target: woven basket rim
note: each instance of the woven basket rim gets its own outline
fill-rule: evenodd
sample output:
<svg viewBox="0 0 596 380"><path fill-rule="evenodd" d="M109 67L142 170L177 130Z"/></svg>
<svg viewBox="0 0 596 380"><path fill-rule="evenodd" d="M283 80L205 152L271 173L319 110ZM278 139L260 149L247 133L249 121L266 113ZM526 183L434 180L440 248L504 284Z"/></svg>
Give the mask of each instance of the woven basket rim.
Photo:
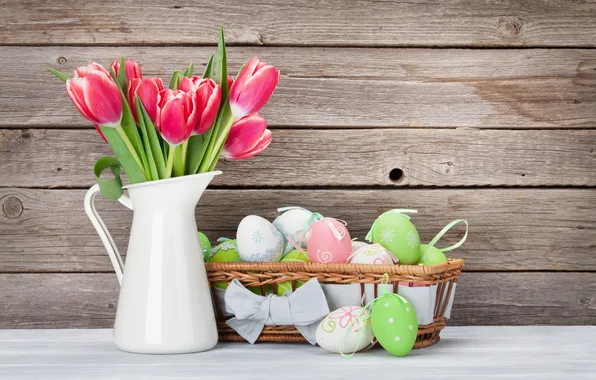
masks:
<svg viewBox="0 0 596 380"><path fill-rule="evenodd" d="M295 262L290 263L282 262L205 262L206 268L209 272L232 271L248 272L253 271L296 272L319 273L367 273L397 275L404 274L424 276L444 273L463 268L464 264L464 259L451 258L446 262L432 266L414 265L406 265L396 264L392 265L366 264L311 263Z"/></svg>

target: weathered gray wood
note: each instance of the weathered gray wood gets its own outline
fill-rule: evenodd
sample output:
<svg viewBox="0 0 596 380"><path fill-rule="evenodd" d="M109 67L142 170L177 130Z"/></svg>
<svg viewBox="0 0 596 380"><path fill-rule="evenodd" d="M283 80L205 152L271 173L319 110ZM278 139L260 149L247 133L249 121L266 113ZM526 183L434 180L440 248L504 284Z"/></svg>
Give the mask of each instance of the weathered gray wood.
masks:
<svg viewBox="0 0 596 380"><path fill-rule="evenodd" d="M301 0L290 2L279 0L264 2L240 2L236 0L216 1L181 1L153 0L150 6L113 0L101 2L72 0L51 3L13 0L4 2L0 22L3 32L0 36L0 44L62 44L66 43L107 44L173 44L180 43L193 44L216 43L219 24L226 27L228 41L252 44L402 46L420 45L475 46L594 46L596 35L596 5L591 1L562 2L558 1L481 1L455 0L432 2L418 0L394 2L378 1L317 1Z"/></svg>
<svg viewBox="0 0 596 380"><path fill-rule="evenodd" d="M273 220L278 206L301 205L323 214L346 220L352 237L363 239L375 218L385 210L393 208L415 208L421 212L412 218L424 242L428 242L451 220L462 218L470 222L470 234L467 242L459 249L452 252L452 256L466 259L466 270L596 270L596 258L594 252L596 237L596 190L487 189L453 190L407 189L359 190L262 190L207 190L197 209L198 227L214 241L219 237L234 237L238 224L245 215L256 214ZM0 189L0 272L110 271L111 267L103 246L83 211L84 190L13 189ZM133 214L118 203L100 199L97 207L121 250L125 251L131 220ZM460 239L463 233L462 229L456 229L437 245L443 246Z"/></svg>
<svg viewBox="0 0 596 380"><path fill-rule="evenodd" d="M596 276L592 273L551 273L529 272L479 273L467 272L462 274L457 287L450 325L530 325L534 324L571 325L596 324ZM0 328L80 328L111 327L118 300L118 283L115 275L111 273L85 274L49 274L0 274Z"/></svg>
<svg viewBox="0 0 596 380"><path fill-rule="evenodd" d="M375 186L513 186L596 186L596 130L571 131L531 130L514 131L455 129L417 130L413 129L387 130L360 129L319 131L275 129L271 146L259 156L247 161L219 163L219 168L225 172L225 176L216 177L213 184L219 186ZM110 147L101 140L95 130L0 130L0 187L89 187L94 184L92 169L94 163L99 157L111 154ZM392 180L389 175L393 169L400 169L404 173L402 179Z"/></svg>
<svg viewBox="0 0 596 380"><path fill-rule="evenodd" d="M449 327L441 333L442 341L432 347L413 351L406 357L397 359L378 347L357 354L349 360L327 353L320 348L304 344L272 344L220 343L212 351L187 355L132 355L118 351L112 343L112 330L0 330L0 376L8 379L35 380L101 379L112 378L153 380L236 379L240 377L247 380L279 379L280 372L287 379L323 378L333 380L370 377L371 368L381 368L388 373L399 373L400 377L417 380L458 378L464 380L518 378L537 380L557 380L572 375L572 379L585 380L592 379L596 368L593 358L596 353L593 343L596 338L596 328L591 326L503 326L467 327ZM222 365L222 358L230 365Z"/></svg>
<svg viewBox="0 0 596 380"><path fill-rule="evenodd" d="M282 74L277 92L261 112L271 125L290 127L411 127L554 128L595 127L596 121L596 50L551 50L537 49L515 50L405 49L365 49L254 47L229 48L230 72L234 73L248 59L256 55L279 68ZM133 47L103 48L95 47L1 47L0 66L6 71L0 77L3 105L0 109L0 125L9 128L27 126L91 126L76 110L66 95L63 84L45 70L49 66L68 72L93 60L106 64L123 54L141 62L146 75L168 78L172 69L185 67L191 59L197 64L197 71L201 71L213 48L191 48Z"/></svg>

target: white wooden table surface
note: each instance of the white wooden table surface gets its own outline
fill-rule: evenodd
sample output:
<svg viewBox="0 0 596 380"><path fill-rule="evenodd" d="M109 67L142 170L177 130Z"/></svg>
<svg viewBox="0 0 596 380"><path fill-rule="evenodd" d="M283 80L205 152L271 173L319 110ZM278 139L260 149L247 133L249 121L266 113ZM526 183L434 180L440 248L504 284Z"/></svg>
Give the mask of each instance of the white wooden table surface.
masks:
<svg viewBox="0 0 596 380"><path fill-rule="evenodd" d="M57 380L78 379L170 380L185 379L227 379L259 380L270 379L283 380L317 378L324 379L358 379L362 380L391 379L501 379L505 378L530 379L596 379L596 327L538 327L448 327L442 333L442 341L433 347L414 351L406 358L393 357L381 349L376 349L347 358L328 353L322 349L305 344L264 344L220 343L212 350L204 353L166 356L138 355L118 351L111 343L111 330L0 330L0 380L47 379Z"/></svg>

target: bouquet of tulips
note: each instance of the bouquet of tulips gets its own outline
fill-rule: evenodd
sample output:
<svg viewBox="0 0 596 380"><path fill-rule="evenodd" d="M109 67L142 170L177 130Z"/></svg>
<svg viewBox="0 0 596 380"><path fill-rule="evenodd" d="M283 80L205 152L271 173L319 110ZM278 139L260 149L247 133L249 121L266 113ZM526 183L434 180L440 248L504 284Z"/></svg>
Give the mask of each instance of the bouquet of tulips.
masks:
<svg viewBox="0 0 596 380"><path fill-rule="evenodd" d="M94 124L101 137L110 145L116 157L103 157L97 161L94 171L103 194L110 199L117 199L121 194L120 168L124 169L130 183L137 183L205 172L214 170L220 156L228 160L240 160L249 158L263 151L269 144L272 137L264 119L257 113L271 97L279 81L279 71L255 57L242 67L236 79L228 76L225 43L221 28L217 52L212 54L202 76L194 76L192 63L184 72L176 70L171 76L169 86L165 88L160 78L143 78L139 63L129 60L113 61L109 71L96 63L76 69L73 78L50 68L52 73L65 82L68 95L81 114ZM100 178L101 172L110 167L116 178L109 180Z"/></svg>

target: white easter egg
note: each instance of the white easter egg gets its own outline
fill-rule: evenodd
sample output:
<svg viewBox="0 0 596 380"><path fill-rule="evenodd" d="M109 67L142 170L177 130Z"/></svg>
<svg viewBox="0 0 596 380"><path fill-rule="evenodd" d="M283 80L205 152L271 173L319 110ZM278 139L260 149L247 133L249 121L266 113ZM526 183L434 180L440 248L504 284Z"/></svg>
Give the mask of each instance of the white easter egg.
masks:
<svg viewBox="0 0 596 380"><path fill-rule="evenodd" d="M369 311L362 307L358 306L344 306L332 312L322 320L317 329L316 334L316 340L319 345L326 350L335 353L339 353L350 354L364 349L370 345L374 338L371 324Z"/></svg>
<svg viewBox="0 0 596 380"><path fill-rule="evenodd" d="M275 262L281 259L284 249L284 239L280 232L267 220L259 216L253 215L249 215L242 220L239 225L237 231L236 240L238 251L242 261L251 262Z"/></svg>
<svg viewBox="0 0 596 380"><path fill-rule="evenodd" d="M369 246L371 244L361 241L360 241L354 240L356 241L352 241L352 249L351 253L354 254L358 249Z"/></svg>
<svg viewBox="0 0 596 380"><path fill-rule="evenodd" d="M294 208L284 212L284 213L276 218L273 222L273 224L281 233L287 246L291 246L288 239L291 238L299 247L292 247L290 250L300 247L306 248L305 233L313 222L316 221L311 211L301 208Z"/></svg>
<svg viewBox="0 0 596 380"><path fill-rule="evenodd" d="M352 253L351 258L348 262L355 264L393 264L398 262L397 257L390 252L379 244L372 244L358 249Z"/></svg>

